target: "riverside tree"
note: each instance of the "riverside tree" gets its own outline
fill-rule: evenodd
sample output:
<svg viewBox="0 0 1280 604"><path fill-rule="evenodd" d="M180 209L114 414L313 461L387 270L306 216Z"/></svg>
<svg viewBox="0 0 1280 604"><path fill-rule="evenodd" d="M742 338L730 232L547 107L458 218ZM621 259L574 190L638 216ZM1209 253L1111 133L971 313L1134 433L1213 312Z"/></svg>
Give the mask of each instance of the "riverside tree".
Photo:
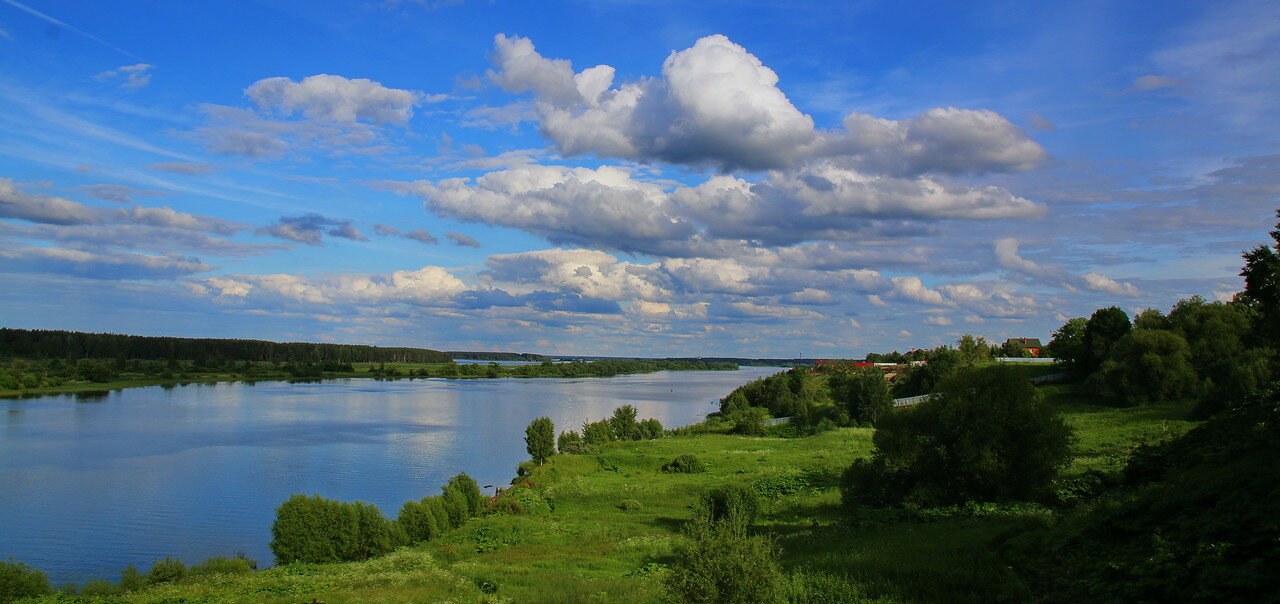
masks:
<svg viewBox="0 0 1280 604"><path fill-rule="evenodd" d="M536 464L541 465L551 456L555 454L555 430L553 422L547 417L541 417L532 421L526 429L526 435L525 439L527 452Z"/></svg>

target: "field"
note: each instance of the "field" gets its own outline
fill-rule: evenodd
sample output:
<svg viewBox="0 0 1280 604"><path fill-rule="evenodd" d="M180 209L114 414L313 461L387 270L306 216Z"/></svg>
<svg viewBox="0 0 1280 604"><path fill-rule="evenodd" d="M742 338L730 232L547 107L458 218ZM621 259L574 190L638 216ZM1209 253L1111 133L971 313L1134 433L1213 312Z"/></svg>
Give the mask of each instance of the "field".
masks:
<svg viewBox="0 0 1280 604"><path fill-rule="evenodd" d="M363 563L289 566L248 575L193 579L116 596L115 602L300 602L314 598L327 603L427 601L588 602L655 602L663 599L662 579L695 499L707 487L733 482L753 485L767 497L758 530L775 538L793 586L808 581L836 581L850 600L891 601L989 601L995 599L1024 599L1031 594L998 555L992 543L1021 527L1042 523L1057 512L1039 505L979 506L918 512L887 512L853 518L842 511L834 479L853 459L870 454L872 429L843 428L804 438L747 437L711 433L614 444L595 454L557 456L513 486L532 514L482 516L434 541ZM1176 436L1189 429L1186 404L1120 409L1088 403L1074 385L1042 386L1042 391L1077 430L1076 457L1067 474L1118 469L1135 445ZM681 453L697 455L709 468L703 474L666 474L659 467Z"/></svg>

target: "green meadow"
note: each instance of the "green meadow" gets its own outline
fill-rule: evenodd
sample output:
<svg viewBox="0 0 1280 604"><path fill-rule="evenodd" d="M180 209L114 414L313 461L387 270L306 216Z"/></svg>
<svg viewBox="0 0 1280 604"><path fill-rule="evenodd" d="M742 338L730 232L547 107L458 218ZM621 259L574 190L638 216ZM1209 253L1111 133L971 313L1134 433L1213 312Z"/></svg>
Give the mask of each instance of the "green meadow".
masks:
<svg viewBox="0 0 1280 604"><path fill-rule="evenodd" d="M783 592L792 601L834 601L871 601L900 602L1026 600L1034 593L1001 556L999 542L1023 529L1045 526L1065 511L1034 504L972 504L950 508L880 510L853 516L840 507L837 477L854 459L870 455L872 428L841 428L802 438L750 437L711 432L608 444L589 454L558 455L519 478L505 497L520 501L525 515L487 514L428 542L400 549L387 556L362 562L318 565L294 564L253 573L194 577L128 592L100 596L60 594L32 601L169 602L412 602L661 602L665 596L663 581L697 497L708 488L729 483L751 486L763 496L764 507L753 531L775 540L786 577ZM1041 386L1041 390L1075 430L1074 460L1062 479L1066 482L1091 470L1120 470L1135 447L1181 435L1196 424L1186 420L1190 404L1179 403L1123 408L1093 404L1075 384ZM679 455L695 455L707 465L705 474L663 473L661 466Z"/></svg>

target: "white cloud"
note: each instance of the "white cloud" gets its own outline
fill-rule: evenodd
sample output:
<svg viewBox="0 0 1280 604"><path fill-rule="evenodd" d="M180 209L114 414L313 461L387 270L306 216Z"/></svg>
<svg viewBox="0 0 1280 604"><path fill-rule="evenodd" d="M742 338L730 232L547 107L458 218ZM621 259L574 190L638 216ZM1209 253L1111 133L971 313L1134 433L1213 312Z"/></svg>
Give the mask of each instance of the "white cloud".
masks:
<svg viewBox="0 0 1280 604"><path fill-rule="evenodd" d="M852 168L909 176L927 173L955 174L1028 169L1044 159L1045 151L1006 119L990 111L938 107L906 121L882 120L855 112L845 119L843 130L816 130L813 119L796 108L779 87L779 76L748 51L722 35L705 36L690 48L672 53L663 63L661 76L614 84L615 69L603 64L576 73L568 61L542 57L527 38L496 36L493 70L489 78L510 93L532 93L542 133L566 156L593 154L605 157L751 170L792 168L814 158L833 157Z"/></svg>
<svg viewBox="0 0 1280 604"><path fill-rule="evenodd" d="M452 297L465 291L467 287L462 281L440 267L429 266L410 271L397 271L383 275L340 275L318 278L282 274L260 275L235 275L205 279L199 282L224 299L259 299L268 302L272 300L314 304L336 304L376 305L395 302L427 306L448 304Z"/></svg>
<svg viewBox="0 0 1280 604"><path fill-rule="evenodd" d="M929 315L922 322L929 325L944 326L948 326L953 324L952 320L944 316L938 315Z"/></svg>
<svg viewBox="0 0 1280 604"><path fill-rule="evenodd" d="M212 270L216 267L205 264L196 258L189 258L176 255L158 255L129 252L91 252L63 248L22 246L24 247L0 248L0 270L7 272L28 272L62 274L94 279L114 280L127 279L169 279Z"/></svg>
<svg viewBox="0 0 1280 604"><path fill-rule="evenodd" d="M1074 274L1059 266L1040 263L1022 257L1019 253L1019 244L1016 239L1006 238L995 241L995 254L1001 267L1074 292L1078 289L1100 292L1118 296L1135 297L1140 296L1141 292L1131 284L1119 282L1097 273L1090 272L1080 275Z"/></svg>
<svg viewBox="0 0 1280 604"><path fill-rule="evenodd" d="M284 77L265 78L254 83L245 90L245 95L260 108L289 116L299 113L310 119L334 122L357 122L404 124L412 117L414 105L424 100L422 93L386 87L378 82L363 78L351 79L336 75L320 74L307 77L298 82Z"/></svg>
<svg viewBox="0 0 1280 604"><path fill-rule="evenodd" d="M445 237L452 241L456 246L478 248L482 246L474 237L461 233L450 231L445 233Z"/></svg>
<svg viewBox="0 0 1280 604"><path fill-rule="evenodd" d="M150 82L152 74L150 72L155 66L144 63L139 63L120 67L97 74L93 77L99 81L105 81L123 79L119 86L123 88L139 88L147 86Z"/></svg>
<svg viewBox="0 0 1280 604"><path fill-rule="evenodd" d="M314 213L308 213L300 216L282 217L276 223L258 229L258 233L315 246L323 245L323 235L358 241L367 241L366 237L353 226L350 220L335 219Z"/></svg>
<svg viewBox="0 0 1280 604"><path fill-rule="evenodd" d="M58 225L115 224L134 224L181 228L229 235L244 229L244 225L216 218L197 215L176 211L168 207L152 207L134 206L127 208L98 208L54 196L28 193L19 188L13 180L0 177L0 218L19 219L36 223Z"/></svg>

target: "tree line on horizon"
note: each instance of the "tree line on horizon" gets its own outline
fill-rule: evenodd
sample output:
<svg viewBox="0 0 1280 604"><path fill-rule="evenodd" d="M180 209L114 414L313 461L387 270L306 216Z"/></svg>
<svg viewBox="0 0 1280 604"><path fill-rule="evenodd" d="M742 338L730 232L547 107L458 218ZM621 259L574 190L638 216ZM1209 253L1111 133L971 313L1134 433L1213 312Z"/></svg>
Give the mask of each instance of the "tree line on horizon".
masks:
<svg viewBox="0 0 1280 604"><path fill-rule="evenodd" d="M267 362L337 362L341 363L378 362L450 363L453 359L444 352L425 348L391 347L334 343L274 342L264 340L143 336L107 333L93 333L56 330L36 330L0 328L0 357L43 359L60 358L74 360L85 358L96 359L189 360L201 365L208 360Z"/></svg>

